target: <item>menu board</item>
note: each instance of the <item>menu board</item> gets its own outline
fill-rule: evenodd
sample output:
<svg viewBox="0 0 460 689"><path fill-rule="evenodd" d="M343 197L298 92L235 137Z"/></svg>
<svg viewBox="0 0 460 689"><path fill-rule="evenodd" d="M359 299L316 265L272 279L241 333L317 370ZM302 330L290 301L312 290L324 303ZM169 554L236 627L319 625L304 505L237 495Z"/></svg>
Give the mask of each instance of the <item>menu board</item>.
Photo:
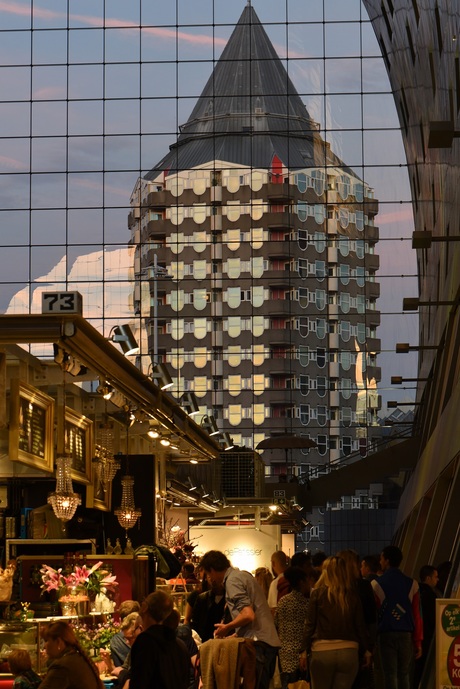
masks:
<svg viewBox="0 0 460 689"><path fill-rule="evenodd" d="M10 414L9 455L10 459L47 472L53 472L53 434L54 400L43 392L17 379L12 379L10 389Z"/></svg>

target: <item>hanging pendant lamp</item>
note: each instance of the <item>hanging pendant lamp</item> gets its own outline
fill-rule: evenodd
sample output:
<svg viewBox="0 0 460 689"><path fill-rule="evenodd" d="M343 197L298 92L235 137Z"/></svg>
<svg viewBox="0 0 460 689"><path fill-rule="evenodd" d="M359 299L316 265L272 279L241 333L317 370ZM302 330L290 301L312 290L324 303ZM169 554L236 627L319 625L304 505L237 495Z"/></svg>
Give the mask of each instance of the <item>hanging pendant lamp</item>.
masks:
<svg viewBox="0 0 460 689"><path fill-rule="evenodd" d="M56 460L56 490L48 495L47 501L52 507L54 513L64 524L74 516L77 508L81 503L81 496L73 492L73 488L71 474L71 456L59 456Z"/></svg>
<svg viewBox="0 0 460 689"><path fill-rule="evenodd" d="M133 528L141 515L141 510L135 507L134 497L133 493L134 477L126 474L121 480L122 488L121 506L115 510L115 514L117 517L120 524L125 530L127 535L128 529Z"/></svg>

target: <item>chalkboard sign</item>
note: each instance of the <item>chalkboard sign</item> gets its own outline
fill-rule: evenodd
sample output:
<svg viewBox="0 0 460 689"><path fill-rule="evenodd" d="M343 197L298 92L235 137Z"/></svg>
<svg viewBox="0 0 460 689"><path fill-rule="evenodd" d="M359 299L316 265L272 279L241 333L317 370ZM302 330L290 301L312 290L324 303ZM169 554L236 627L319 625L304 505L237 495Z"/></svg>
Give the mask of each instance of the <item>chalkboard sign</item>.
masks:
<svg viewBox="0 0 460 689"><path fill-rule="evenodd" d="M9 456L11 460L16 461L46 472L52 473L54 469L53 463L54 455L53 449L54 443L53 433L54 411L54 399L37 389L17 379L12 379L10 389L10 421L9 444Z"/></svg>
<svg viewBox="0 0 460 689"><path fill-rule="evenodd" d="M71 473L72 479L81 482L89 484L92 480L93 433L93 422L85 416L77 413L73 409L66 407L65 412L64 445L66 454L70 455L72 459L71 465L72 469Z"/></svg>

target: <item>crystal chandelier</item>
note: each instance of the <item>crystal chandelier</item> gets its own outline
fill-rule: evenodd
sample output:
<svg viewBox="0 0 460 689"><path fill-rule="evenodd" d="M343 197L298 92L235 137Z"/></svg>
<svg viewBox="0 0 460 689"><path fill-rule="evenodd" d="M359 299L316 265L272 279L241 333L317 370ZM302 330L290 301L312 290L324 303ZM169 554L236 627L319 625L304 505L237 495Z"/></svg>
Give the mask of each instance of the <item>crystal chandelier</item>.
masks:
<svg viewBox="0 0 460 689"><path fill-rule="evenodd" d="M108 424L102 424L100 428L100 445L96 445L96 470L100 483L105 493L108 490L111 482L120 468L120 461L113 455L113 428Z"/></svg>
<svg viewBox="0 0 460 689"><path fill-rule="evenodd" d="M74 515L78 506L81 504L81 496L73 491L71 472L71 456L59 456L56 460L56 490L48 495L47 502L52 506L54 514L64 523L70 520Z"/></svg>
<svg viewBox="0 0 460 689"><path fill-rule="evenodd" d="M115 513L121 526L127 531L134 526L141 515L141 510L135 507L133 491L134 477L126 474L121 480L122 488L121 506L115 510Z"/></svg>

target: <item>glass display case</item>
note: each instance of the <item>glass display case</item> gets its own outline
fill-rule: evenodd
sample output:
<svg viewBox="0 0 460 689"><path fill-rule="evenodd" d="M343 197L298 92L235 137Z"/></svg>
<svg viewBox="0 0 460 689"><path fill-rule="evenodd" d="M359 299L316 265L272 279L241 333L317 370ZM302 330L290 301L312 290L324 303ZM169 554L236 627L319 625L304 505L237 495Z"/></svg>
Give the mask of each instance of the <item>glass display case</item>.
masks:
<svg viewBox="0 0 460 689"><path fill-rule="evenodd" d="M37 672L41 672L40 661L40 624L38 620L33 620L22 622L16 621L0 620L0 676L10 675L9 668L7 663L8 657L12 651L19 649L24 649L28 651L30 655L33 667Z"/></svg>

